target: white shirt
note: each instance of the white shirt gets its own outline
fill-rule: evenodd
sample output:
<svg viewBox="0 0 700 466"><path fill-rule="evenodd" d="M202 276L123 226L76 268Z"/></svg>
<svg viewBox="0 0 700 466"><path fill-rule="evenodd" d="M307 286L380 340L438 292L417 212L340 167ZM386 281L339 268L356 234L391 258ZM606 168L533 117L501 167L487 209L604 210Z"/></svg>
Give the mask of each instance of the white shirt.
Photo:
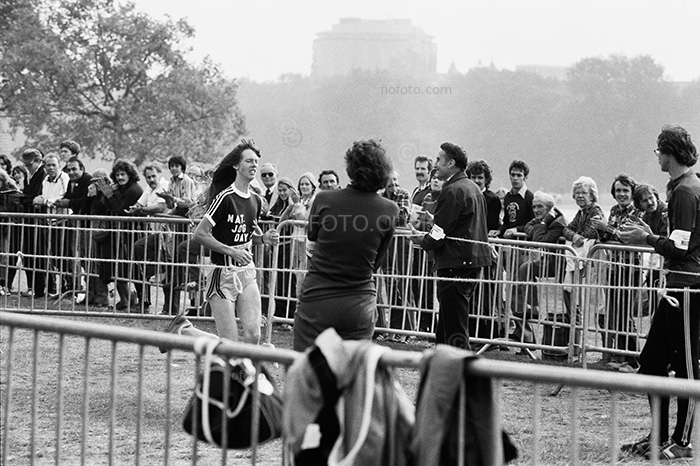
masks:
<svg viewBox="0 0 700 466"><path fill-rule="evenodd" d="M67 191L70 181L68 174L64 172L60 172L54 179L50 181L48 174L42 182L42 196L46 202L50 204L59 199L63 198ZM64 214L68 214L72 213L72 209L67 208L48 207L48 213Z"/></svg>
<svg viewBox="0 0 700 466"><path fill-rule="evenodd" d="M155 189L151 189L149 185L143 192L137 203L143 207L151 207L160 204L166 205L165 199L156 195L158 193L162 193L168 191L169 184L167 180L162 177Z"/></svg>
<svg viewBox="0 0 700 466"><path fill-rule="evenodd" d="M516 193L513 193L512 189L510 190L511 194L519 194L524 200L528 189L525 183L523 185L520 190Z"/></svg>

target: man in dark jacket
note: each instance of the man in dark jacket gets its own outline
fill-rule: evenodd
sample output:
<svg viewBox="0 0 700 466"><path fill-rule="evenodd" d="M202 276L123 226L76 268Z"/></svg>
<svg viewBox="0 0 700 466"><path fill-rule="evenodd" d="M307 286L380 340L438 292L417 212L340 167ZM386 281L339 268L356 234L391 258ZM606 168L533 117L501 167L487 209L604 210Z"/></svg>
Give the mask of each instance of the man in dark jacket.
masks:
<svg viewBox="0 0 700 466"><path fill-rule="evenodd" d="M670 371L674 372L677 379L700 379L700 370L698 366L700 330L700 224L700 181L691 168L697 163L698 153L689 133L685 129L675 126L664 126L657 139L657 147L654 151L661 169L670 175L669 188L668 217L669 233L668 237L657 234L643 221L622 224L620 236L624 243L641 244L653 247L655 252L663 256L667 291L657 307L640 356L639 374L668 377ZM651 457L656 454L662 459L690 458L694 455L691 443L694 415L694 401L684 398L677 399L676 424L673 432L669 432L669 397L661 397L656 410L660 444L657 453L652 448L650 434L636 442L622 446L623 450Z"/></svg>
<svg viewBox="0 0 700 466"><path fill-rule="evenodd" d="M73 214L87 214L86 205L88 190L91 180L91 175L85 172L85 167L81 160L74 156L69 159L66 163L65 170L68 174L70 181L66 193L62 199L55 202L56 207L70 208Z"/></svg>
<svg viewBox="0 0 700 466"><path fill-rule="evenodd" d="M55 202L56 207L70 208L73 214L87 214L88 205L87 201L88 193L88 188L92 179L91 175L85 171L84 163L76 156L72 156L67 160L64 170L68 174L70 181L64 197ZM79 260L87 256L88 248L88 235L79 233L89 227L84 221L72 220L66 223L66 232L63 239L64 243L62 250L67 254L75 254ZM69 287L61 291L65 291L69 288L75 290L82 288L80 283L75 283L80 271L80 264L64 262L64 267L60 270L69 271L73 265L78 269L73 271L73 283L68 283L66 276L64 282ZM76 300L79 304L84 300L85 294L76 295ZM79 249L74 251L76 243ZM64 148L65 140L61 147Z"/></svg>
<svg viewBox="0 0 700 466"><path fill-rule="evenodd" d="M37 227L41 222L37 219L26 219L28 226L25 230L25 237L21 250L27 255L25 259L24 268L27 278L28 287L33 290L35 298L45 297L46 287L45 275L46 265L46 229ZM41 196L43 183L46 173L43 163L43 154L37 149L27 149L22 154L22 160L29 173L29 180L24 192L25 197L23 202L27 213L46 213L46 206L41 204L35 204L34 200Z"/></svg>
<svg viewBox="0 0 700 466"><path fill-rule="evenodd" d="M475 286L474 280L478 275L482 267L489 265L491 261L491 251L487 242L486 207L484 197L475 183L468 179L464 172L468 161L466 152L460 147L451 143L442 143L436 161L437 177L445 182L438 198L434 218L434 225L429 233L424 235L414 229L413 241L419 243L424 250L434 252L435 268L438 277L437 293L440 304L440 316L436 331L436 342L466 349L470 349L468 323L469 311Z"/></svg>

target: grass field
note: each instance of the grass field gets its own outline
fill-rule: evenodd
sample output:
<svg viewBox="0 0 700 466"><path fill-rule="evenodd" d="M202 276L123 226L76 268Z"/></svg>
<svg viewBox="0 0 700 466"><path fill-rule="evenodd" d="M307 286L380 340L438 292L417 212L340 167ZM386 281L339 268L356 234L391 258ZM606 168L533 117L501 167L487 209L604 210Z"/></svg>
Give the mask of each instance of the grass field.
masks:
<svg viewBox="0 0 700 466"><path fill-rule="evenodd" d="M82 338L65 337L63 353L59 352L59 338L54 334L40 333L37 340L33 331L15 330L10 352L8 328L0 328L0 371L6 374L8 358L12 352L13 377L9 419L2 429L9 429L8 464L15 465L29 464L33 447L35 464L55 464L57 415L62 414L60 464L80 464L83 456L86 464L111 464L128 464L155 464L181 465L193 463L193 444L191 438L180 427L182 412L191 394L196 372L195 359L190 353L174 350L169 358L153 347L141 348L134 344L92 340L87 346ZM571 464L572 426L572 389L566 386L556 397L548 396L556 387L503 379L498 392L504 426L518 447L521 457L512 464ZM578 427L575 433L579 452L579 464L610 464L611 420L610 394L604 390L579 390L576 406ZM626 442L644 435L649 427L647 398L641 395L621 394L619 401L619 442ZM93 322L155 330L164 328L164 321L94 318ZM260 447L257 461L264 465L281 464L281 443L277 441ZM221 450L199 442L196 454L198 465L222 464ZM411 398L415 400L419 379L417 370L400 368L396 372L398 379ZM540 444L539 459L532 460L533 407L536 403L535 393L541 393L539 422ZM510 351L492 351L485 354L484 358L517 360L525 364L542 364ZM227 453L226 464L250 464L250 451L231 451ZM291 348L292 333L275 329L272 340L276 347ZM400 350L421 351L426 348L392 342L383 344ZM636 457L624 457L620 462L626 464L647 464L646 460ZM5 405L7 389L6 377L1 377L0 400ZM59 360L62 360L62 394L59 401ZM272 372L282 381L283 376L281 368L271 367ZM196 324L203 329L214 330L210 322ZM169 445L166 449L166 433L169 427ZM36 413L37 423L32 423L32 412Z"/></svg>

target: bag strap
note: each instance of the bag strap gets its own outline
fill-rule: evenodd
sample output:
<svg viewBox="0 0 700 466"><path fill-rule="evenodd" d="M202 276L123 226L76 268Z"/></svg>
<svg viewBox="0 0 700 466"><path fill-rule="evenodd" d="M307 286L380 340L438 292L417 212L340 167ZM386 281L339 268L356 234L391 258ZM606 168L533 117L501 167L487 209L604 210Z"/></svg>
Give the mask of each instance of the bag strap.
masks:
<svg viewBox="0 0 700 466"><path fill-rule="evenodd" d="M244 389L238 404L233 412L229 411L228 417L233 418L239 415L242 410L245 406L248 397L250 393L250 387L255 381L256 376L255 369L249 359L238 359L233 367L240 366L242 370L241 370L246 376L245 380L241 381L238 379L241 385Z"/></svg>
<svg viewBox="0 0 700 466"><path fill-rule="evenodd" d="M211 381L211 364L213 360L213 354L216 347L220 344L220 340L217 338L210 338L204 350L204 368L202 374L202 389L201 400L202 400L200 412L201 420L201 426L206 439L208 443L215 445L216 443L213 438L210 425L209 412L209 392Z"/></svg>
<svg viewBox="0 0 700 466"><path fill-rule="evenodd" d="M376 375L380 358L387 351L386 348L378 345L372 345L367 351L365 359L365 383L364 387L365 392L364 401L364 405L362 409L362 417L355 444L348 448L345 457L341 455L339 450L342 443L342 439L338 439L335 443L329 455L329 464L341 466L350 466L354 464L360 450L364 445L369 433L373 410L376 380Z"/></svg>
<svg viewBox="0 0 700 466"><path fill-rule="evenodd" d="M211 372L211 367L215 357L214 352L216 348L222 341L217 338L202 337L206 340L206 345L204 349L204 368L202 374L201 407L200 412L202 429L208 443L216 446L211 430L209 411L209 407L212 403L220 407L223 414L223 419L234 418L239 415L245 405L250 392L250 385L255 382L255 374L252 378L248 376L245 381L240 382L244 389L240 399L235 409L230 412L231 406L226 411L226 401L224 400L220 403L215 400L210 400ZM249 374L250 370L248 366L253 366L250 362L243 359L235 364L240 365L244 373ZM195 349L199 354L202 350L202 345L205 341L195 342ZM228 360L227 365L231 365Z"/></svg>
<svg viewBox="0 0 700 466"><path fill-rule="evenodd" d="M336 410L336 406L342 392L337 386L337 378L329 366L325 357L319 347L315 345L308 354L308 361L316 376L322 393L323 403L313 422L318 425L322 435L317 447L300 451L295 457L297 464L326 464L331 451L340 433L340 424Z"/></svg>

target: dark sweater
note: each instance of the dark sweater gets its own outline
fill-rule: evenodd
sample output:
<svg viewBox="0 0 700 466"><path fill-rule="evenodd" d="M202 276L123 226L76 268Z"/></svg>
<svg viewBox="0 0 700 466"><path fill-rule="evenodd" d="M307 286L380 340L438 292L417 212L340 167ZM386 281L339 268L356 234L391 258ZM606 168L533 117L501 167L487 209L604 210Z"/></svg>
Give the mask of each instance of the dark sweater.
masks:
<svg viewBox="0 0 700 466"><path fill-rule="evenodd" d="M502 207L499 197L493 192L487 189L482 192L486 200L487 216L487 227L488 231L499 230L501 226L500 214Z"/></svg>
<svg viewBox="0 0 700 466"><path fill-rule="evenodd" d="M508 192L505 196L504 201L504 216L503 223L500 229L500 236L502 236L507 229L516 228L518 232L524 232L524 227L528 222L534 218L534 212L532 207L534 196L530 190L526 190L524 199L519 193Z"/></svg>
<svg viewBox="0 0 700 466"><path fill-rule="evenodd" d="M42 164L30 178L24 191L26 197L22 200L25 206L25 211L29 213L37 212L46 213L46 206L34 206L32 203L36 197L42 194L43 186L42 188L43 182L46 176L45 168Z"/></svg>
<svg viewBox="0 0 700 466"><path fill-rule="evenodd" d="M524 232L528 235L528 239L535 242L548 243L557 243L563 235L563 231L566 226L566 223L562 214L557 208L553 208L542 220L533 219L525 225Z"/></svg>
<svg viewBox="0 0 700 466"><path fill-rule="evenodd" d="M63 198L70 200L68 206L74 214L88 214L87 197L88 189L91 179L91 175L85 172L77 181L70 181L67 191Z"/></svg>
<svg viewBox="0 0 700 466"><path fill-rule="evenodd" d="M644 213L642 220L649 225L653 233L660 236L668 236L668 208L666 204L659 200L657 208L653 213Z"/></svg>
<svg viewBox="0 0 700 466"><path fill-rule="evenodd" d="M674 287L697 286L700 282L700 180L692 170L670 182L671 192L668 204L668 214L670 237L651 235L647 236L647 243L654 248L656 252L664 256L664 268L670 271L667 277L667 285L670 289ZM679 232L691 232L684 249L677 247L674 239L680 241L684 238Z"/></svg>
<svg viewBox="0 0 700 466"><path fill-rule="evenodd" d="M128 215L127 209L137 202L143 192L142 187L134 181L130 181L125 185L116 187L113 194L108 201L115 216L124 216Z"/></svg>
<svg viewBox="0 0 700 466"><path fill-rule="evenodd" d="M318 192L310 210L307 238L316 242L314 252L309 262L308 272L303 283L300 298L306 301L353 295L360 293L376 293L372 273L380 264L394 234L394 227L399 211L397 204L373 192L364 192L350 186L343 189Z"/></svg>

